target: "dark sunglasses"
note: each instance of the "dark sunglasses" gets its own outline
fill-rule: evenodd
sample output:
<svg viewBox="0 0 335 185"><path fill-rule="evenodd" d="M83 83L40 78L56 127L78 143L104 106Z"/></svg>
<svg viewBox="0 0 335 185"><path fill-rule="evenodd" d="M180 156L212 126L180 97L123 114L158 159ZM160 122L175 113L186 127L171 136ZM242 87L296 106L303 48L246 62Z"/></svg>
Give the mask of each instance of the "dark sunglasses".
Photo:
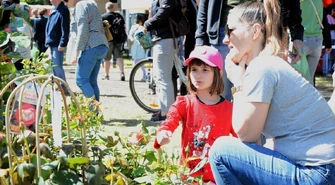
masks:
<svg viewBox="0 0 335 185"><path fill-rule="evenodd" d="M228 24L226 24L225 27L225 33L229 38L231 33L231 32L235 30L236 28L233 29L229 28Z"/></svg>

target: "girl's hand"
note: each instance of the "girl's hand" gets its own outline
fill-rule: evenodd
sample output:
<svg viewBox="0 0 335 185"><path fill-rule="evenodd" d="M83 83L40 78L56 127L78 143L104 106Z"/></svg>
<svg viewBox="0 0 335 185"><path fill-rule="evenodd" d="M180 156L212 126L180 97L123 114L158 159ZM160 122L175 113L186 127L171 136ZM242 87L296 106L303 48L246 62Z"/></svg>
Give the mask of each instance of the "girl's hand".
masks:
<svg viewBox="0 0 335 185"><path fill-rule="evenodd" d="M162 146L169 143L170 141L170 137L172 137L172 132L170 132L172 131L162 130L158 132L157 135L156 140L157 138L157 143Z"/></svg>
<svg viewBox="0 0 335 185"><path fill-rule="evenodd" d="M238 62L234 63L230 58L229 53L226 57L225 62L225 68L227 75L228 79L233 83L235 87L240 86L243 84L243 80L245 72L246 61L248 56L245 54L240 62Z"/></svg>

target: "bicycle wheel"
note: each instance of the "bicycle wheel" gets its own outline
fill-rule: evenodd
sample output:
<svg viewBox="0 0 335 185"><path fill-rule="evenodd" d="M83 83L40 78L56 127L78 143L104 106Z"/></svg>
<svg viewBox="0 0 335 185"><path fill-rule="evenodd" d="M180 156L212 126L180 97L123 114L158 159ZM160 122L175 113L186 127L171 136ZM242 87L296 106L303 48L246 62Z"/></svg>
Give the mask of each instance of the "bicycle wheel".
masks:
<svg viewBox="0 0 335 185"><path fill-rule="evenodd" d="M160 108L158 100L156 93L156 86L154 82L153 75L153 62L151 58L147 58L140 61L135 65L131 71L129 79L129 85L131 93L136 103L143 109L149 112L153 113L157 112L161 109Z"/></svg>

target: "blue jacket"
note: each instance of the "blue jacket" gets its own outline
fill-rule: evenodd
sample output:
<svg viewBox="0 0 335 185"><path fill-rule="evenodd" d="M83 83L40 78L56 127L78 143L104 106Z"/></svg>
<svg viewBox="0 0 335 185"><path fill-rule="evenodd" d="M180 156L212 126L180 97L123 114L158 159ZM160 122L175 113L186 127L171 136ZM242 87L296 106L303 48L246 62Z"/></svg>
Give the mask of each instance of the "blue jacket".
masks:
<svg viewBox="0 0 335 185"><path fill-rule="evenodd" d="M58 47L58 46L62 47L66 47L69 39L70 23L70 14L69 10L62 1L57 7L56 9L52 10L53 11L50 15L46 26L46 33L45 31L46 36L45 45L48 47Z"/></svg>

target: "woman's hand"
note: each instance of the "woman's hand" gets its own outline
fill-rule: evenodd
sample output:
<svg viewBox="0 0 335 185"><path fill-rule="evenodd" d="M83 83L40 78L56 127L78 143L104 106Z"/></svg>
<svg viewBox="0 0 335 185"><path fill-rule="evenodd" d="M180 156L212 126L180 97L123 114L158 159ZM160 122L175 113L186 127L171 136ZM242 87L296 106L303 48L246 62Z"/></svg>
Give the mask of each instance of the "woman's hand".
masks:
<svg viewBox="0 0 335 185"><path fill-rule="evenodd" d="M227 75L228 79L233 83L235 87L240 86L243 84L244 75L245 73L246 61L249 55L245 54L240 62L238 62L234 63L230 58L229 53L226 57L225 62L225 68Z"/></svg>
<svg viewBox="0 0 335 185"><path fill-rule="evenodd" d="M170 137L172 137L172 132L167 130L162 130L158 132L157 135L156 140L157 138L157 143L161 146L169 143L170 141Z"/></svg>

